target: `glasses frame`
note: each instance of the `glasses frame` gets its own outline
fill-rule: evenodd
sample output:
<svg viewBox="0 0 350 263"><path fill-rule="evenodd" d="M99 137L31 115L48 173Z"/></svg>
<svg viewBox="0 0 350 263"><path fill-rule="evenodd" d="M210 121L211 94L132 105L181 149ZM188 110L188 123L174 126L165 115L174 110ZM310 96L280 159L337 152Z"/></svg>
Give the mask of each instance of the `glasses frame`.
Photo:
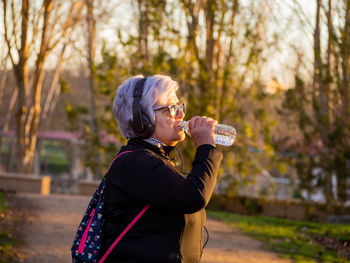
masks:
<svg viewBox="0 0 350 263"><path fill-rule="evenodd" d="M182 102L180 102L176 104L173 104L166 106L155 109L153 110L156 111L162 110L164 109L168 109L168 111L171 117L176 117L179 109L181 109L184 114L186 110L185 108L185 104Z"/></svg>

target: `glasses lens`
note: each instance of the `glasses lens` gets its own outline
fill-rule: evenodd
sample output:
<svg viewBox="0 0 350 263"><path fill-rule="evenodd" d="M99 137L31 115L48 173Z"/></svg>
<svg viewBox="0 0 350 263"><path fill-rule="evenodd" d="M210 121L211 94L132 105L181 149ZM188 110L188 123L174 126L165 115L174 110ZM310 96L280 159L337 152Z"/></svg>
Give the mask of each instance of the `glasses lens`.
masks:
<svg viewBox="0 0 350 263"><path fill-rule="evenodd" d="M185 104L181 102L179 106L180 106L180 107L183 112L184 114L186 110L185 108Z"/></svg>
<svg viewBox="0 0 350 263"><path fill-rule="evenodd" d="M172 117L175 117L177 112L178 106L176 105L172 105L168 106L170 114Z"/></svg>
<svg viewBox="0 0 350 263"><path fill-rule="evenodd" d="M176 104L170 105L167 107L169 110L169 114L170 112L171 117L176 117L177 115L178 110L181 109L185 114L185 107L184 103L179 103L181 104Z"/></svg>

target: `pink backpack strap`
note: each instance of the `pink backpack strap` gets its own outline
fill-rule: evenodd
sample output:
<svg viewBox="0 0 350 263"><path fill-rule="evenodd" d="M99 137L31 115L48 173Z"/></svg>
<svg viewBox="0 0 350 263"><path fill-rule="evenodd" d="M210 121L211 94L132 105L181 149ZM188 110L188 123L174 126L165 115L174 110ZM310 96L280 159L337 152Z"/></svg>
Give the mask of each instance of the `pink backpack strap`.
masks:
<svg viewBox="0 0 350 263"><path fill-rule="evenodd" d="M123 231L116 239L113 243L108 249L101 259L100 259L98 263L103 263L108 256L112 251L114 248L118 243L132 227L142 216L147 210L150 206L151 205L146 205L139 213L129 224ZM117 155L112 162L113 163L115 159L116 159L123 154L130 152L133 152L131 151L126 151Z"/></svg>
<svg viewBox="0 0 350 263"><path fill-rule="evenodd" d="M146 205L139 213L130 223L124 230L117 238L109 248L104 255L99 261L98 263L103 263L104 261L114 248L118 243L131 228L141 217L147 210L150 206L151 205Z"/></svg>

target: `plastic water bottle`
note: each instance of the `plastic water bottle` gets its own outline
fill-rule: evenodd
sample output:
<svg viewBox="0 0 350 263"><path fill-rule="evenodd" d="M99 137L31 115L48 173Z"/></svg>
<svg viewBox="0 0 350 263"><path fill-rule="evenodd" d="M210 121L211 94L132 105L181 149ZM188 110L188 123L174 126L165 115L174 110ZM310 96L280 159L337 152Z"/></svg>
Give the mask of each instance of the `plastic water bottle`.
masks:
<svg viewBox="0 0 350 263"><path fill-rule="evenodd" d="M227 125L221 124L217 124L214 131L215 135L215 140L216 144L222 145L225 146L230 146L234 143L236 136L236 131L234 127ZM189 127L188 129L188 121L183 121L180 126L190 137Z"/></svg>

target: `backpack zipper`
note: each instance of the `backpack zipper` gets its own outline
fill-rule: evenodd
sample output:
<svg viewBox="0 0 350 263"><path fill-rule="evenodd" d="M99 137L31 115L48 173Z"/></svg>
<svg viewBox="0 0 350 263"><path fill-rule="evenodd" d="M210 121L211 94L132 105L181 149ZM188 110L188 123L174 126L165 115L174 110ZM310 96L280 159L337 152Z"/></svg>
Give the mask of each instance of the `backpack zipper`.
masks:
<svg viewBox="0 0 350 263"><path fill-rule="evenodd" d="M83 252L87 237L90 227L90 226L92 222L93 216L95 212L95 210L94 208L91 212L90 217L90 219L86 228L84 232L81 240L79 245L78 252L80 254L84 253Z"/></svg>

